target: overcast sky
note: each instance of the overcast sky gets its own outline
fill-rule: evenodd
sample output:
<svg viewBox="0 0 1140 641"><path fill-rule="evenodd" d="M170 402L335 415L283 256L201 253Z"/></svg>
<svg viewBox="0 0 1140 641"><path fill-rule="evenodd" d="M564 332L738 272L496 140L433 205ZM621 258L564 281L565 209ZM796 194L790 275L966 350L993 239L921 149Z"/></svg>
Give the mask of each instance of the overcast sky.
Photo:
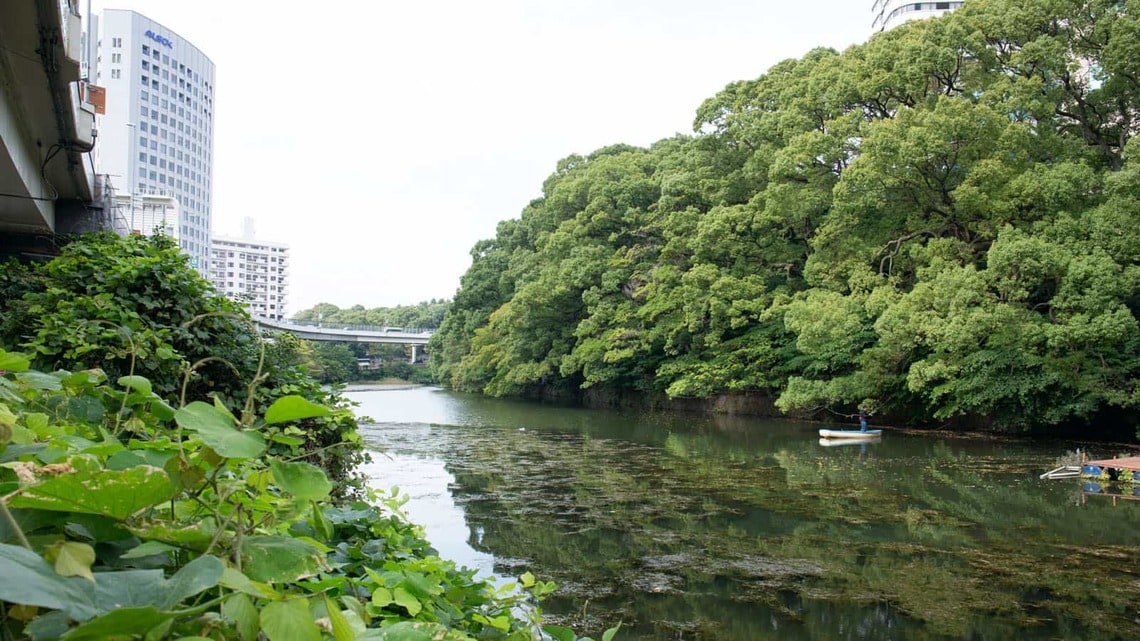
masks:
<svg viewBox="0 0 1140 641"><path fill-rule="evenodd" d="M697 107L731 81L757 77L782 58L799 57L815 46L845 48L870 36L871 0L789 3L772 0L473 0L349 0L299 3L232 0L94 0L92 8L133 9L165 25L203 50L216 65L213 225L214 235L239 235L245 216L254 218L257 238L291 246L289 314L322 302L371 308L453 297L477 240L493 237L498 221L517 217L561 158L619 142L645 146L681 131L689 134Z"/></svg>

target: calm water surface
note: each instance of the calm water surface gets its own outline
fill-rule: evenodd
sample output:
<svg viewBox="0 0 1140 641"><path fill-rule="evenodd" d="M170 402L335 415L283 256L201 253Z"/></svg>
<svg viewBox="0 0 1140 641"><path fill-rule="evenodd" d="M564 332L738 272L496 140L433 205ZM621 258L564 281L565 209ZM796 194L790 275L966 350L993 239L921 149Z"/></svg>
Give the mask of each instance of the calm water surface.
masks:
<svg viewBox="0 0 1140 641"><path fill-rule="evenodd" d="M878 444L825 447L816 436L816 425L771 420L627 413L487 399L427 388L351 392L361 414L375 420L362 429L376 456L366 470L377 488L398 487L411 498L405 509L443 556L489 575L516 576L528 570L561 586L543 608L559 622L593 635L622 620L620 639L943 640L1081 640L1140 639L1140 501L1114 500L1104 494L1086 495L1079 481L1039 481L1038 476L1075 445L993 442L888 432ZM1110 456L1116 452L1102 447L1093 456Z"/></svg>

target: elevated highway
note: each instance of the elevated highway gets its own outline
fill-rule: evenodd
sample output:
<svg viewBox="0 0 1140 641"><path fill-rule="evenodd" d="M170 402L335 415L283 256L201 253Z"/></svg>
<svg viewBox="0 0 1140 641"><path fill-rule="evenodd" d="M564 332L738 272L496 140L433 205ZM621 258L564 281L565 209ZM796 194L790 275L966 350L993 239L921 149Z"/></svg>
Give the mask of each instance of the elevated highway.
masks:
<svg viewBox="0 0 1140 641"><path fill-rule="evenodd" d="M82 26L77 0L6 0L0 3L0 176L0 247L15 237L72 232L86 215L87 204L95 199L95 174L89 154L95 146L95 106L87 101L91 93L79 74L82 55Z"/></svg>
<svg viewBox="0 0 1140 641"><path fill-rule="evenodd" d="M259 327L270 330L290 332L301 339L315 341L373 343L382 343L421 346L427 346L433 331L406 330L402 328L388 328L364 325L339 325L302 323L293 321L280 321L254 316L253 320Z"/></svg>

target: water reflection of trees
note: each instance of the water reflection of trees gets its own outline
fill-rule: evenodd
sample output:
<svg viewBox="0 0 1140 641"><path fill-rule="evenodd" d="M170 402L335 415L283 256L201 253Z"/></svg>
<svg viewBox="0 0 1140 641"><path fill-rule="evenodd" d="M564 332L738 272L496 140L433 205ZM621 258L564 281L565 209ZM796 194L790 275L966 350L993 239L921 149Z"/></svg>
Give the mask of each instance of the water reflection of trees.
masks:
<svg viewBox="0 0 1140 641"><path fill-rule="evenodd" d="M1034 482L1023 447L968 449L916 439L905 448L823 450L811 440L778 434L749 438L744 446L712 429L662 434L654 443L629 442L587 433L485 430L466 434L447 455L457 500L464 505L475 546L502 559L526 559L530 568L561 583L565 600L550 603L581 617L580 605L589 600L587 615L638 622L633 631L663 638L667 628L690 638L840 638L858 629L875 630L865 638L1048 638L1075 634L1085 639L1140 638L1134 595L1140 511L1076 505L1056 486Z"/></svg>

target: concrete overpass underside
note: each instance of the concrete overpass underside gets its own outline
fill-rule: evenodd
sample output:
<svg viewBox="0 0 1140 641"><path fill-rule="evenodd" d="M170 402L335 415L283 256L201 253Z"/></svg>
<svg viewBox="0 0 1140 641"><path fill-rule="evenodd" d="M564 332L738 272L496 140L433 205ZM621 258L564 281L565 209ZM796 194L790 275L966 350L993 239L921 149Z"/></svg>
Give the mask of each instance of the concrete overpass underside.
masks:
<svg viewBox="0 0 1140 641"><path fill-rule="evenodd" d="M86 230L59 223L78 214L82 219L95 194L94 170L87 155L94 145L94 109L80 95L81 21L74 0L18 0L0 2L0 111L0 235L44 250L41 235Z"/></svg>

